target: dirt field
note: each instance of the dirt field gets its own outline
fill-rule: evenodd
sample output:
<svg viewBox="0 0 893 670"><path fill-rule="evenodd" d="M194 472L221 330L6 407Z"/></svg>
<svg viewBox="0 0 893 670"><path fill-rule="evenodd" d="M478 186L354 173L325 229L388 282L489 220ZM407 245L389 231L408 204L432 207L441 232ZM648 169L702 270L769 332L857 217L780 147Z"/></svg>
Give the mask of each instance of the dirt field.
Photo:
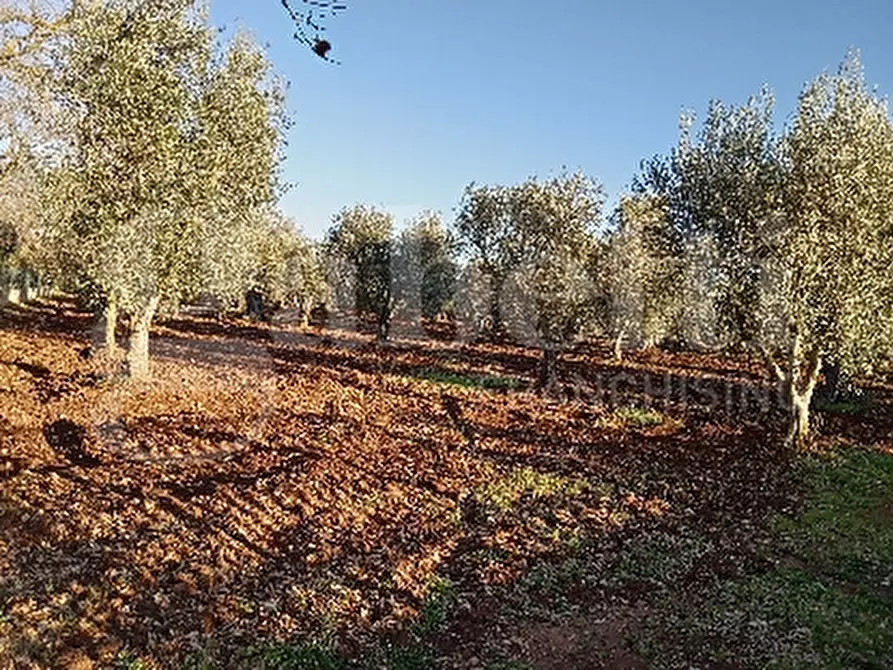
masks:
<svg viewBox="0 0 893 670"><path fill-rule="evenodd" d="M802 501L789 454L778 447L781 422L760 368L741 359L658 352L632 354L623 365L609 364L607 347L584 346L562 357L563 400L547 400L528 390L536 376L537 352L508 346L475 346L436 340L403 341L377 348L365 334L184 317L160 322L152 333L153 381L142 385L119 380L85 350L94 334L91 319L62 301L0 311L0 668L342 667L323 664L323 650L378 667L513 668L641 668L654 663L643 640L663 640L654 628L666 599L694 602L718 580L759 573L774 564L765 551L771 518L792 513ZM892 389L878 384L872 411L858 417L830 414L819 418L820 444L890 450L893 439ZM704 641L680 643L678 654L697 663ZM317 657L317 665L280 662L287 650ZM627 409L650 398L652 411Z"/></svg>

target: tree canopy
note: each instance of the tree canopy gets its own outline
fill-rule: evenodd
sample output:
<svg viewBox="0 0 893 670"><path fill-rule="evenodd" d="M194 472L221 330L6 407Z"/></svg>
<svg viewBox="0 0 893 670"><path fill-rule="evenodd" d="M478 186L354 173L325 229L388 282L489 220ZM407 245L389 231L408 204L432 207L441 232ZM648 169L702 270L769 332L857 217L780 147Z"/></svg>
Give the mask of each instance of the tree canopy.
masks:
<svg viewBox="0 0 893 670"><path fill-rule="evenodd" d="M118 308L130 313L134 325L130 356L131 373L140 377L148 373L148 328L160 302L175 303L202 290L236 291L244 278L234 257L253 248L245 242L258 233L254 211L271 203L276 196L281 133L284 125L282 86L273 78L265 54L241 33L221 51L214 47L214 32L199 4L173 0L143 5L136 2L74 3L67 13L63 31L47 43L45 91L56 103L62 120L42 202L44 240L66 258L62 271L82 277L102 293L112 328Z"/></svg>
<svg viewBox="0 0 893 670"><path fill-rule="evenodd" d="M372 314L376 320L379 340L387 340L391 314L393 309L392 276L393 218L391 214L371 206L359 204L344 208L335 217L327 239L328 253L342 261L332 266L340 272L332 280L352 288L353 306L358 312Z"/></svg>
<svg viewBox="0 0 893 670"><path fill-rule="evenodd" d="M690 249L709 241L715 251L710 264L701 268L719 288L714 293L714 307L729 339L760 349L774 378L783 386L792 416L788 440L802 442L809 434L809 406L823 360L839 361L852 369L867 369L892 350L893 280L893 130L886 102L867 89L859 56L851 51L836 74L823 73L805 87L800 96L795 119L780 137L772 132L770 94L766 90L739 109L714 101L697 144L690 139L691 118L684 118L679 146L667 157L648 161L638 182L639 191L653 193L667 200L671 225Z"/></svg>

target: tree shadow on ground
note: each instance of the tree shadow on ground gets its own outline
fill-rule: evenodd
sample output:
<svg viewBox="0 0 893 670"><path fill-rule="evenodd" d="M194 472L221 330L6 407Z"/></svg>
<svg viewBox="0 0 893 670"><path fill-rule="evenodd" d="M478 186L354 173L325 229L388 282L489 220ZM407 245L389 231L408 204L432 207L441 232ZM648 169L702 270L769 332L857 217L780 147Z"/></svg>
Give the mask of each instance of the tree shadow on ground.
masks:
<svg viewBox="0 0 893 670"><path fill-rule="evenodd" d="M95 456L86 452L86 431L79 425L69 420L63 418L44 425L43 433L47 442L55 452L73 464L85 467L92 467L98 465L99 461Z"/></svg>
<svg viewBox="0 0 893 670"><path fill-rule="evenodd" d="M60 633L46 641L100 655L102 645L150 651L153 655L181 654L183 638L199 633L227 644L241 644L231 626L274 634L261 611L240 610L241 605L281 597L289 585L312 592L336 584L360 594L368 606L365 623L351 610L336 628L347 644L363 644L363 634L395 633L421 605L421 593L410 584L390 581L426 556L440 556L434 567L463 590L488 600L504 588L486 584L475 559L499 534L529 535L514 516L492 518L465 503L474 499L474 488L490 480L479 476L458 489L453 488L463 474L447 472L453 458L471 458L506 472L523 467L565 476L582 476L619 489L634 487L640 497L661 496L694 511L692 496L702 496L706 507L725 509L731 500L760 504L747 490L775 461L751 450L755 436L736 436L737 450L722 448L731 435L669 437L660 443L629 439L623 449L612 448L612 438L578 434L572 442L533 417L523 431L495 428L487 418L492 408L473 406L466 419L486 442L472 453L450 447L452 426L446 413L428 416L441 425L440 438L412 439L412 426L374 427L346 414L297 413L281 408L271 421L264 439L249 438L221 425L196 425L197 416L147 417L127 422L134 440L151 435L155 441L187 446L187 440L199 440L209 451L229 444L238 447L225 458L158 461L129 460L117 455L92 468L73 466L48 468L63 484L61 491L41 494L44 526L35 526L29 535L7 525L18 536L11 555L15 574L34 577L33 570L55 579L54 594L68 593L93 623L95 636L86 638ZM15 580L16 592L45 603L62 620L68 610L49 605L51 596L26 579ZM304 617L307 632L321 624L320 611L302 610L295 600L281 605L292 617ZM92 522L119 515L126 519L125 530L91 536ZM583 531L594 542L607 542L622 531L593 521ZM373 494L355 513L368 520L357 527L338 520L350 509L343 502ZM386 453L364 452L350 441L365 430L373 432L369 444ZM314 446L280 437L285 426L304 431ZM532 568L555 553L547 548L524 555ZM74 513L78 520L62 538L57 525ZM581 498L579 511L600 509L601 501ZM431 517L420 516L419 500L436 507ZM458 512L457 525L447 521L449 508ZM376 498L385 491L400 492L397 498ZM722 452L723 458L705 460L713 452ZM411 468L393 468L404 458ZM335 435L335 444L325 444L326 435Z"/></svg>
<svg viewBox="0 0 893 670"><path fill-rule="evenodd" d="M7 479L0 493L0 542L10 560L0 579L0 589L9 593L0 635L30 646L33 656L59 668L60 653L75 647L107 666L111 655L127 648L171 664L204 647L224 667L245 667L236 650L267 640L312 639L324 631L359 656L377 639L402 639L422 608L427 588L435 577L449 578L459 600L475 606L457 614L430 641L446 656L467 661L490 639L504 637L500 621L527 579L566 560L586 561L600 577L615 558L650 534L719 537L701 563L686 569L677 579L691 585L748 566L759 569L761 558L751 535L771 515L792 508L788 453L763 427L719 422L720 413L680 414L682 425L672 431L598 426L611 410L579 396L574 402L548 403L530 394L451 393L449 387L393 384L379 375L410 376L437 363L437 357L382 348L359 349L258 338L243 342L244 348L270 359L283 382L296 384L311 370L321 367L337 390L319 400L320 411L280 404L272 407L255 432L185 408L151 416L120 416L119 442L85 430L53 430L50 437L69 464L30 464ZM619 602L656 597L656 586L639 580L620 585L587 583L562 594L579 615L597 620ZM537 495L525 489L506 510L489 506L487 490L505 484L519 470L585 483L576 493ZM561 370L566 384L595 383L595 374L632 374L628 369L571 361ZM654 400L641 380L618 381L618 402ZM177 336L175 356L228 344L184 337ZM335 394L361 385L368 406L337 406ZM527 589L544 613L555 607L555 592ZM250 355L233 355L232 365L257 365ZM99 454L93 468L77 462L80 454ZM227 365L226 348L219 348L213 362ZM689 376L673 375L671 393ZM379 422L379 413L392 410L388 422Z"/></svg>
<svg viewBox="0 0 893 670"><path fill-rule="evenodd" d="M504 351L500 353L470 347L442 352L419 345L383 347L331 336L316 337L302 333L280 333L265 340L263 351L258 350L248 357L235 357L234 344L168 336L156 338L156 346L162 355L186 360L245 366L251 370L272 363L279 374L290 375L318 366L341 372L355 372L371 375L392 375L426 380L451 377L461 380L467 375L467 386L477 385L476 376L502 375L507 379L516 380L520 390L533 389L537 358L529 353ZM785 409L778 388L762 383L753 383L737 378L730 379L668 371L655 371L630 366L576 358L559 361L559 397L568 400L609 407L633 405L650 406L733 423L747 422L766 423L779 421ZM508 387L493 389L498 393L511 392Z"/></svg>
<svg viewBox="0 0 893 670"><path fill-rule="evenodd" d="M78 311L72 301L61 299L52 301L42 300L22 305L10 304L0 307L0 330L14 330L25 333L44 333L68 339L81 339L79 334L91 332L95 320L92 314Z"/></svg>
<svg viewBox="0 0 893 670"><path fill-rule="evenodd" d="M350 374L387 375L434 381L448 392L452 384L435 380L453 376L466 386L484 385L490 377L516 380L516 392L533 390L537 356L520 348L515 354L503 345L495 354L488 344L478 348L468 345L453 349L399 343L383 346L358 338L328 334L284 331L261 337L252 326L248 333L264 346L237 355L239 347L245 347L236 333L219 342L167 335L156 337L153 346L160 355L180 360L226 366L236 365L251 369L273 368L281 375L299 374L319 366L340 373L340 382L364 387L362 380ZM559 360L559 399L608 409L630 406L656 409L693 420L719 421L733 425L745 424L782 429L786 419L785 403L779 387L758 379L751 381L738 370L725 378L705 364L706 374L688 373L676 369L672 361L666 361L654 371L637 362L615 363L594 357L573 356ZM873 411L860 415L831 416L816 412L815 429L818 434L842 434L856 441L893 432L893 420L883 408L893 393L880 387L873 391L879 400ZM498 395L514 392L506 386L490 390Z"/></svg>
<svg viewBox="0 0 893 670"><path fill-rule="evenodd" d="M20 370L29 376L34 391L42 403L46 403L56 400L85 387L93 387L105 381L105 375L96 371L83 372L78 370L67 374L60 374L54 373L45 366L29 364L18 360L12 361L0 361L0 366L6 365Z"/></svg>

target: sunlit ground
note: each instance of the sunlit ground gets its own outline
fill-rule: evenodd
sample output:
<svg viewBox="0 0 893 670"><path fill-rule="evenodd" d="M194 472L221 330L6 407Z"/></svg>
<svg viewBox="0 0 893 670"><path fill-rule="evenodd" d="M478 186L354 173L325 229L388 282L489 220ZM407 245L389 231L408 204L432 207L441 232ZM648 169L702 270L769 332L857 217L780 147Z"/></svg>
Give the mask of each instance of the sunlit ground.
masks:
<svg viewBox="0 0 893 670"><path fill-rule="evenodd" d="M79 354L91 339L91 321L62 302L4 310L0 335L0 607L0 659L14 667L342 667L348 658L361 667L591 668L674 667L725 662L734 667L762 667L776 661L799 667L885 667L893 664L889 565L893 565L891 530L891 419L885 394L867 416L824 419L822 444L859 442L873 451L796 460L779 448L771 413L750 422L669 402L644 409L641 390L629 383L624 402L597 404L573 385L617 372L604 351L581 349L563 363L565 400L545 400L530 391L538 363L535 350L406 340L376 348L365 334L186 317L161 323L153 332L153 380L146 384L126 383ZM622 369L747 383L753 371L744 363L656 353L632 356Z"/></svg>

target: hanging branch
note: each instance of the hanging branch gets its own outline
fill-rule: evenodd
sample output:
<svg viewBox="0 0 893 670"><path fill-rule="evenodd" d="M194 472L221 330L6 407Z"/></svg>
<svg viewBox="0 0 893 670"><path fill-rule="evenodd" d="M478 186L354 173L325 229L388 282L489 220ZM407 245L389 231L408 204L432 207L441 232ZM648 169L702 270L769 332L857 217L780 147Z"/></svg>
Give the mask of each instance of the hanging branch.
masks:
<svg viewBox="0 0 893 670"><path fill-rule="evenodd" d="M293 37L310 48L315 54L324 60L336 64L341 63L332 59L328 55L332 47L331 43L321 36L325 29L324 20L346 9L347 5L336 0L301 0L303 9L296 9L293 2L289 0L280 0L296 27Z"/></svg>

